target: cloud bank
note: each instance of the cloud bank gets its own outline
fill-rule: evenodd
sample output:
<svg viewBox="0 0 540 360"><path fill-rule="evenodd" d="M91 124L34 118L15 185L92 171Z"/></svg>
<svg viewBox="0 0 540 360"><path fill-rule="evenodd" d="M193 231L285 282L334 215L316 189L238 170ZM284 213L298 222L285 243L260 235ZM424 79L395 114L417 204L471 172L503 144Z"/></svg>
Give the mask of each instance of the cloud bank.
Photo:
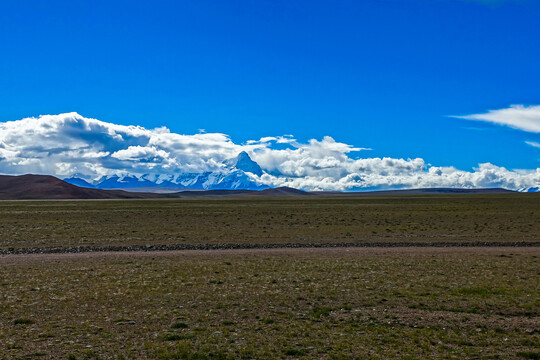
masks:
<svg viewBox="0 0 540 360"><path fill-rule="evenodd" d="M0 123L0 172L6 174L40 173L62 177L78 176L89 180L111 175L172 175L213 171L226 171L226 161L245 151L258 163L265 172L262 176L252 176L257 182L271 186L288 186L309 190L348 190L441 187L471 188L500 187L511 189L521 189L540 186L540 170L510 170L489 163L481 164L472 171L459 170L453 167L439 167L426 164L423 159L369 158L354 159L350 156L365 149L339 142L328 136L320 140L313 139L306 143L300 143L290 135L265 137L242 144L235 144L228 135L220 133L204 133L185 135L170 132L167 128L148 129L138 126L124 126L84 117L76 113L57 114ZM522 125L533 129L535 121L524 115ZM511 107L522 113L530 114L530 108ZM500 113L495 113L492 118L501 120Z"/></svg>

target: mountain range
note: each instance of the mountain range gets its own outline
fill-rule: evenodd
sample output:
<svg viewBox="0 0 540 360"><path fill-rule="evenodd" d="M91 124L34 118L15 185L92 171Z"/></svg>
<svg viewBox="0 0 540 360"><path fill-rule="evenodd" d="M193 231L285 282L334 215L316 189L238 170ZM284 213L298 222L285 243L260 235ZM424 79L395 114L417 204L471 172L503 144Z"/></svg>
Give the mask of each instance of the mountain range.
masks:
<svg viewBox="0 0 540 360"><path fill-rule="evenodd" d="M265 173L257 163L251 159L249 155L245 152L241 152L237 157L224 161L222 168L218 171L195 173L184 173L173 175L158 175L154 174L132 175L118 175L106 176L94 181L85 178L81 175L75 175L71 177L63 179L66 182L80 187L100 189L126 189L130 190L139 188L143 188L147 191L166 192L168 187L172 193L173 192L189 189L200 190L261 190L268 189L269 186L258 183L256 178L261 176Z"/></svg>
<svg viewBox="0 0 540 360"><path fill-rule="evenodd" d="M311 193L300 190L284 187L259 190L227 190L183 191L165 194L152 192L131 192L120 190L109 190L81 187L71 184L52 176L46 175L39 175L28 174L18 176L4 175L0 175L0 200L43 200L48 199L52 200L67 199L149 199L172 198L201 197L253 196L291 196L312 195Z"/></svg>
<svg viewBox="0 0 540 360"><path fill-rule="evenodd" d="M234 158L225 161L218 171L195 173L182 173L174 175L168 175L146 174L138 176L134 175L115 175L103 177L95 181L86 179L81 175L72 177L62 180L52 176L42 175L0 176L0 199L117 199L140 198L168 198L222 196L255 195L272 196L305 195L372 195L401 194L406 195L466 193L503 193L512 191L498 188L486 189L470 189L436 188L400 190L367 191L363 192L307 192L286 187L273 188L257 182L266 172L245 152L241 152ZM538 188L520 189L520 192L538 192Z"/></svg>
<svg viewBox="0 0 540 360"><path fill-rule="evenodd" d="M220 170L195 173L164 174L118 175L104 176L96 180L86 179L83 174L62 179L67 183L85 188L114 190L125 190L131 192L172 193L190 190L250 190L254 191L270 189L268 185L263 184L258 181L266 172L260 167L258 163L252 160L248 153L243 151L236 156L223 162ZM395 189L390 190L384 189L373 189L361 192L367 195L372 191L379 194L386 192L393 193L439 193L504 192L504 189L474 189L428 188L426 189L412 189L407 190ZM518 192L539 192L539 187L518 189Z"/></svg>
<svg viewBox="0 0 540 360"><path fill-rule="evenodd" d="M18 176L0 175L0 200L67 199L145 199L205 197L254 196L315 196L319 195L334 196L369 196L402 195L463 194L482 194L513 193L513 191L498 188L484 189L463 189L441 188L382 191L362 192L338 192L334 191L328 192L308 192L287 187L270 188L262 190L230 189L196 190L171 191L167 193L149 192L144 188L133 188L141 191L107 190L76 186L52 176L27 174Z"/></svg>

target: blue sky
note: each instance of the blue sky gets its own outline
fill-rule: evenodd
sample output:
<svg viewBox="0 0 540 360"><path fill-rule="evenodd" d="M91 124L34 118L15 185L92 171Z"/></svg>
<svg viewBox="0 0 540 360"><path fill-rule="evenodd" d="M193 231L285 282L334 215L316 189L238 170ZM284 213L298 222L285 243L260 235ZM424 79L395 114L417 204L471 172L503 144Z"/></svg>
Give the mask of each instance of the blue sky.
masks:
<svg viewBox="0 0 540 360"><path fill-rule="evenodd" d="M540 134L477 121L448 117L452 115L479 114L517 104L535 105L540 103L540 25L540 1L421 0L301 1L270 0L252 1L0 1L0 122L47 114L57 114L75 111L84 116L122 125L139 125L149 128L165 126L177 133L194 134L200 130L225 133L238 143L266 136L292 134L301 142L330 136L337 141L374 150L350 156L406 158L422 157L427 163L469 170L481 163L488 162L511 169L535 169L539 167L540 149L524 142L540 142Z"/></svg>

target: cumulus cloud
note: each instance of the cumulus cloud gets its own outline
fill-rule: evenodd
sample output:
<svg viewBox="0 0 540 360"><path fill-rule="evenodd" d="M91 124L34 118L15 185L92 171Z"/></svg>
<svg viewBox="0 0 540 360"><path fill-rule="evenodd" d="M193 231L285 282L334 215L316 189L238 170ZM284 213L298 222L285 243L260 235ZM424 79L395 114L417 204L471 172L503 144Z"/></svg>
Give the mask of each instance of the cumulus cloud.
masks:
<svg viewBox="0 0 540 360"><path fill-rule="evenodd" d="M423 159L367 158L355 159L350 155L366 149L339 142L328 136L319 140L313 139L305 143L298 142L292 135L270 136L240 144L234 143L228 135L220 133L201 133L190 135L172 133L166 128L147 129L139 126L124 126L84 117L76 113L67 113L0 123L0 172L7 174L38 173L67 177L75 175L87 179L96 179L106 175L148 174L154 177L187 173L200 173L210 171L227 171L227 161L245 150L266 172L261 176L249 175L261 184L273 186L288 186L310 190L349 190L432 187L457 187L461 188L502 187L512 189L540 186L540 170L516 171L486 163L480 165L472 171L465 171L450 167L438 167L427 164Z"/></svg>
<svg viewBox="0 0 540 360"><path fill-rule="evenodd" d="M540 105L529 106L519 105L512 105L511 107L497 110L490 110L486 113L466 115L464 116L452 116L454 117L468 120L472 120L488 122L513 128L528 132L536 133L540 133Z"/></svg>

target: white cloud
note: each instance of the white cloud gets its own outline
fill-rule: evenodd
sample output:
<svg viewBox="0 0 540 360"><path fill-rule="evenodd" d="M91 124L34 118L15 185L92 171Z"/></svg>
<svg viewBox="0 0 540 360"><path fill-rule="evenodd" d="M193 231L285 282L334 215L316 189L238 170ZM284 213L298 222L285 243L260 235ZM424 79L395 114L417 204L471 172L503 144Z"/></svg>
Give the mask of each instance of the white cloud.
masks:
<svg viewBox="0 0 540 360"><path fill-rule="evenodd" d="M512 105L510 108L495 110L490 110L486 113L466 115L464 116L452 116L454 117L468 120L472 120L488 122L513 128L528 132L536 133L540 133L540 105L531 106L517 105Z"/></svg>
<svg viewBox="0 0 540 360"><path fill-rule="evenodd" d="M526 144L529 145L533 147L540 148L540 143L531 141L525 141Z"/></svg>
<svg viewBox="0 0 540 360"><path fill-rule="evenodd" d="M224 170L224 161L245 150L267 173L257 179L262 183L274 186L288 186L310 190L339 190L393 188L450 187L468 188L487 187L503 187L511 189L521 189L540 185L540 169L516 171L486 163L471 171L465 171L450 167L438 167L427 164L423 159L367 158L354 159L350 155L366 149L339 142L328 136L320 140L313 139L305 143L299 143L292 135L270 136L240 144L234 143L228 135L219 133L200 133L192 135L184 135L170 132L167 128L148 129L138 126L124 126L87 118L75 113L67 113L0 123L0 172L8 174L37 173L66 177L73 175L96 179L104 175L149 174L153 176ZM532 142L527 142L533 147L539 144Z"/></svg>

